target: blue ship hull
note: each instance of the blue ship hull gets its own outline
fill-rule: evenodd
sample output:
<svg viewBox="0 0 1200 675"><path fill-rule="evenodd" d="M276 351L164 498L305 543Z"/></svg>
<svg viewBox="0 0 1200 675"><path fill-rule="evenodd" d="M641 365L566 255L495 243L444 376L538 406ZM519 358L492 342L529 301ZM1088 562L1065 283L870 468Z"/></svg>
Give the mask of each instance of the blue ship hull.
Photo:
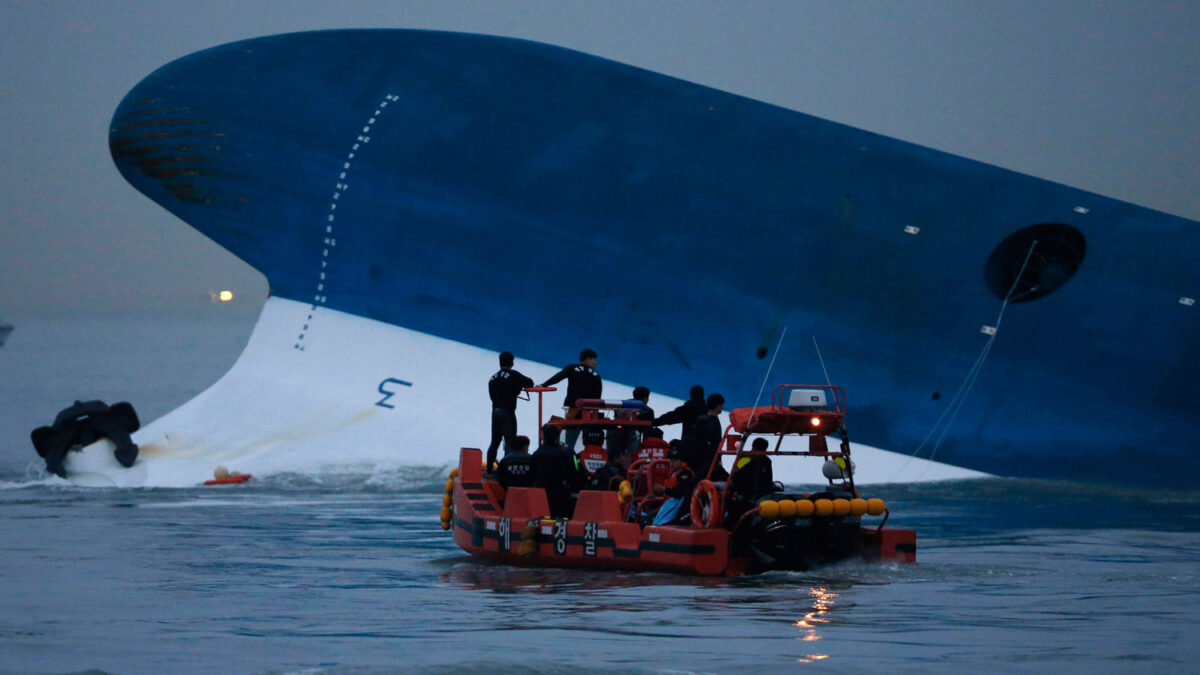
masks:
<svg viewBox="0 0 1200 675"><path fill-rule="evenodd" d="M585 345L599 351L602 375L680 397L697 382L739 406L753 404L769 359L777 357L773 380L825 381L811 338L818 338L831 378L850 392L854 440L895 451L997 474L1196 485L1200 480L1195 444L1200 435L1200 310L1188 301L1200 288L1200 230L1194 222L570 50L520 40L425 31L355 30L271 36L212 48L165 65L132 89L113 116L109 144L119 170L133 186L267 276L272 295L313 304L313 319L296 325L294 350L321 327L321 308L329 308L550 364L568 363Z"/></svg>

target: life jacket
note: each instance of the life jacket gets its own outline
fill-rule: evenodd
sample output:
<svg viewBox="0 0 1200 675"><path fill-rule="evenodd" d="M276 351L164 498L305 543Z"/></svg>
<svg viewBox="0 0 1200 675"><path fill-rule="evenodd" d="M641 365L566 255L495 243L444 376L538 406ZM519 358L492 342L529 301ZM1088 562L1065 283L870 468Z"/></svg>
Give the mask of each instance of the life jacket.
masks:
<svg viewBox="0 0 1200 675"><path fill-rule="evenodd" d="M676 488L678 482L678 478L684 471L691 472L691 469L685 465L674 472L665 480L663 484L666 489Z"/></svg>

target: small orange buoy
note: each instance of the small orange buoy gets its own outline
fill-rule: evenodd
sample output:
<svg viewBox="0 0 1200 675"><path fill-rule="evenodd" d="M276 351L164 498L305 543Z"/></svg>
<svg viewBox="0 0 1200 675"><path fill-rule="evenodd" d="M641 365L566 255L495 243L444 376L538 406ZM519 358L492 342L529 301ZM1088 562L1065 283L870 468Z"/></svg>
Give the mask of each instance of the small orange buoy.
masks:
<svg viewBox="0 0 1200 675"><path fill-rule="evenodd" d="M252 474L242 474L234 473L223 478L207 480L202 484L208 486L215 485L240 484L252 479Z"/></svg>

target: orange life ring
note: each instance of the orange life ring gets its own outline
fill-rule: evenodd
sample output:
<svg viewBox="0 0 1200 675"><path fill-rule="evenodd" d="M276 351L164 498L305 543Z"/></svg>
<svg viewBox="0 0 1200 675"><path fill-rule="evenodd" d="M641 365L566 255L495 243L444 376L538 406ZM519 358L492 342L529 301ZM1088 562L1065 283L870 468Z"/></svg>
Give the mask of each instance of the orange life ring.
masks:
<svg viewBox="0 0 1200 675"><path fill-rule="evenodd" d="M692 524L697 527L714 528L719 526L723 516L723 512L716 486L712 481L705 479L699 482L693 491L690 510Z"/></svg>

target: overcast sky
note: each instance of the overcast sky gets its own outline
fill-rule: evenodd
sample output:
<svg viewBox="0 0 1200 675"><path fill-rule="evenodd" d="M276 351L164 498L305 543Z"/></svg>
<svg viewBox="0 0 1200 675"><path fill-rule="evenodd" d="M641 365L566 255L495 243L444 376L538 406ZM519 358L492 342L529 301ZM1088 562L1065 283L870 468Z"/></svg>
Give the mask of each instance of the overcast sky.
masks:
<svg viewBox="0 0 1200 675"><path fill-rule="evenodd" d="M107 129L113 111L126 92L157 67L197 50L240 39L285 32L342 27L423 28L505 35L564 46L1198 220L1200 199L1200 2L1101 1L723 2L514 2L190 0L76 2L0 0L0 122L4 131L0 149L0 316L88 311L205 314L217 311L257 313L267 286L260 276L138 193L120 177L107 152ZM225 288L235 290L235 303L218 309L207 294Z"/></svg>

